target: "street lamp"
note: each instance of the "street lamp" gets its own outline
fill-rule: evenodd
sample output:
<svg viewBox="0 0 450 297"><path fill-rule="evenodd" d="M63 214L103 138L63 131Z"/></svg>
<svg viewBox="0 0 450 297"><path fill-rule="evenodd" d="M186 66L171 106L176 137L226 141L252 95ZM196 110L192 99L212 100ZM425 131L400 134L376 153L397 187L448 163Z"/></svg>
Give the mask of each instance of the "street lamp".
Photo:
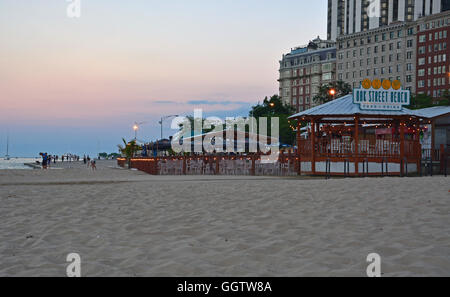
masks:
<svg viewBox="0 0 450 297"><path fill-rule="evenodd" d="M332 98L333 101L334 99L336 94L336 90L333 88L329 90L328 93Z"/></svg>
<svg viewBox="0 0 450 297"><path fill-rule="evenodd" d="M174 117L178 117L178 115L170 115L162 117L160 121L158 122L161 126L161 141L163 138L163 122L168 119Z"/></svg>
<svg viewBox="0 0 450 297"><path fill-rule="evenodd" d="M133 129L135 133L135 140L137 140L137 133L140 127L139 126L146 123L147 122L143 122L137 123L139 122L135 122L133 126Z"/></svg>
<svg viewBox="0 0 450 297"><path fill-rule="evenodd" d="M137 140L137 131L139 130L139 126L136 124L134 124L133 129L135 133L135 140Z"/></svg>
<svg viewBox="0 0 450 297"><path fill-rule="evenodd" d="M274 106L275 108L275 103L272 102L268 105L273 108Z"/></svg>

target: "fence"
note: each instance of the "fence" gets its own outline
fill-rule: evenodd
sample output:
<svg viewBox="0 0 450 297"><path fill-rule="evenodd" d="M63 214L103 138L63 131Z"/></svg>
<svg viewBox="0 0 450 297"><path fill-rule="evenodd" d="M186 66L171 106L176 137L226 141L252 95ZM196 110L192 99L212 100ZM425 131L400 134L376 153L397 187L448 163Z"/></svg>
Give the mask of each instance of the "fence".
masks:
<svg viewBox="0 0 450 297"><path fill-rule="evenodd" d="M301 152L299 157L296 153L280 153L276 162L268 163L264 162L264 155L238 155L234 156L218 155L206 155L150 158L133 158L128 161L124 158L118 158L118 165L125 168L128 164L132 168L154 175L235 175L268 176L295 176L299 174L300 166L305 166L301 171L305 173L311 173L312 150L310 141L300 141ZM405 168L408 174L408 163L413 163L417 160L420 166L418 144L411 141L405 141L405 159L400 159L400 143L393 141L379 141L373 143L363 140L358 144L358 154L355 154L355 143L351 141L338 141L332 138L332 141L321 141L316 143L315 160L318 166L324 163L326 173L331 173L331 165L335 162L344 162L342 174L349 175L349 165L356 157L363 168L358 174L364 176L365 172L369 173L369 163L378 163L383 168L380 175L398 174L387 169L393 164L400 164L401 168ZM450 149L437 150L439 155L437 159L440 165L439 172L445 174L449 171L450 161ZM425 167L422 172L426 174Z"/></svg>
<svg viewBox="0 0 450 297"><path fill-rule="evenodd" d="M378 140L374 141L362 139L358 141L358 150L355 149L355 141L350 138L346 139L336 138L330 139L322 139L316 142L315 155L319 157L329 157L348 158L353 157L376 158L400 158L401 153L400 150L401 145L400 141ZM418 157L418 151L419 147L417 143L413 141L404 141L405 152L404 157L415 159ZM311 140L303 140L300 142L301 156L308 157L312 156L311 144Z"/></svg>
<svg viewBox="0 0 450 297"><path fill-rule="evenodd" d="M292 154L281 153L276 162L265 162L264 155L238 156L211 156L207 155L197 156L166 157L150 158L132 158L130 161L130 167L154 175L243 175L266 176L294 176L298 174L298 157ZM126 167L126 160L121 157L118 161L118 165L122 167Z"/></svg>

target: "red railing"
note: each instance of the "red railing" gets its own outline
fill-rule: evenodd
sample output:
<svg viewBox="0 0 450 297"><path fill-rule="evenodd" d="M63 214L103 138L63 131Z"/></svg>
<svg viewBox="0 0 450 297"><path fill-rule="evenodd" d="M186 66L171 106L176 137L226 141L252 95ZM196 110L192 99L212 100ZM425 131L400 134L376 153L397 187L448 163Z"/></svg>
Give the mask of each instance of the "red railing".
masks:
<svg viewBox="0 0 450 297"><path fill-rule="evenodd" d="M315 157L333 157L344 158L355 157L376 158L380 157L385 158L400 158L401 154L401 146L399 141L393 141L377 140L374 142L365 139L359 140L358 149L356 149L354 139L343 139L337 138L335 139L319 139L315 144ZM418 146L416 142L412 141L404 141L404 157L412 158L416 159L418 156ZM300 143L300 157L309 157L312 155L311 144L311 140L302 140Z"/></svg>
<svg viewBox="0 0 450 297"><path fill-rule="evenodd" d="M261 175L288 176L297 175L298 171L298 162L299 158L293 153L280 153L276 162L265 162L267 155L257 154L259 155L246 155L230 156L212 155L190 156L167 157L149 158L134 158L130 160L130 168L134 168L153 175ZM125 159L119 159L118 165L124 167L126 164Z"/></svg>

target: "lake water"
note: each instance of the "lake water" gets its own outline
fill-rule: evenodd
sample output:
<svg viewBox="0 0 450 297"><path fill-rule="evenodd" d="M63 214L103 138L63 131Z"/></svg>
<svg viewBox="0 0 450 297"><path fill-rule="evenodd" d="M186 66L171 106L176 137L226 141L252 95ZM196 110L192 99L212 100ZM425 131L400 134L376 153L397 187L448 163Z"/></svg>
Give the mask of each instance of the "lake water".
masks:
<svg viewBox="0 0 450 297"><path fill-rule="evenodd" d="M3 155L0 159L0 170L9 169L31 169L33 168L24 165L24 163L34 163L35 161L39 161L42 159L38 158L37 159L33 158L12 158L9 160L4 160Z"/></svg>

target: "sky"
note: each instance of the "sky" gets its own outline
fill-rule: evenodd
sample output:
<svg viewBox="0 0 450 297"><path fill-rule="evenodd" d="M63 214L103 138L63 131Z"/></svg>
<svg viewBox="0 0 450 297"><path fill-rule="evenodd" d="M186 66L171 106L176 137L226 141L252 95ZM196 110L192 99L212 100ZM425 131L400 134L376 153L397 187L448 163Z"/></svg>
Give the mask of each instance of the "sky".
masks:
<svg viewBox="0 0 450 297"><path fill-rule="evenodd" d="M67 14L68 0L0 0L0 155L5 155L7 134L10 138L10 154L14 156L33 157L44 151L54 154L70 153L95 155L99 152L117 152L117 146L123 137L130 139L134 137L133 122L143 123L138 132L138 139L148 141L156 139L160 136L159 118L166 115L192 115L195 108L202 108L205 116L246 116L251 107L270 95L278 94L278 68L282 54L319 36L326 39L327 1L293 0L170 0L163 1L143 0L81 0L81 14L79 18L69 18ZM170 120L164 123L164 138L176 132L170 129Z"/></svg>

